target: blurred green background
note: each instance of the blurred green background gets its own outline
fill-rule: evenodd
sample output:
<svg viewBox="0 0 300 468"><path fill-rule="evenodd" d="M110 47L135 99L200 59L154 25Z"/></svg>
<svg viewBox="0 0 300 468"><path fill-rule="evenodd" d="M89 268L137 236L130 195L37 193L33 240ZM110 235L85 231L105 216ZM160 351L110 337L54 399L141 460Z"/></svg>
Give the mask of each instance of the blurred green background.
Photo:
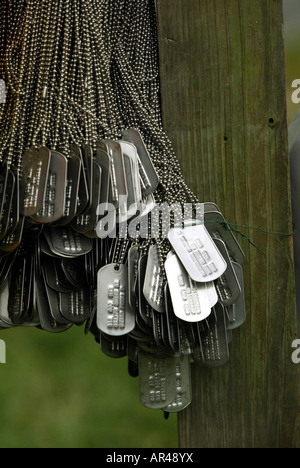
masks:
<svg viewBox="0 0 300 468"><path fill-rule="evenodd" d="M53 335L34 329L21 329L0 331L0 339L5 340L7 351L7 364L0 365L0 448L176 448L178 444L177 439L177 418L172 414L166 422L161 411L152 411L145 408L139 403L138 380L129 376L127 370L127 359L115 360L105 357L91 335L85 336L82 328L75 327L61 335ZM285 16L287 102L289 123L300 107L292 103L291 97L292 91L291 84L294 79L300 79L299 47L300 43L300 0L284 0Z"/></svg>

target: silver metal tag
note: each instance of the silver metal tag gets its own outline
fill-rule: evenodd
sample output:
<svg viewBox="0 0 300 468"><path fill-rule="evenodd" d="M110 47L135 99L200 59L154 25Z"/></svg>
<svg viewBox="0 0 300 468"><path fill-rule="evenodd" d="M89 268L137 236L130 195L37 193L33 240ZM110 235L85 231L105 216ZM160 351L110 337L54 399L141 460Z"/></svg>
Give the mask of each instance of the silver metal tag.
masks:
<svg viewBox="0 0 300 468"><path fill-rule="evenodd" d="M230 229L230 227L226 222L224 217L221 213L214 210L209 212L205 210L205 225L212 238L220 239L223 240L228 250L230 257L239 264L243 265L245 260L245 255L242 249L233 233Z"/></svg>
<svg viewBox="0 0 300 468"><path fill-rule="evenodd" d="M170 230L168 237L170 242L183 265L192 279L197 282L210 282L216 280L225 272L227 265L213 241L204 225L199 224L195 226L189 226L182 229L176 227Z"/></svg>
<svg viewBox="0 0 300 468"><path fill-rule="evenodd" d="M175 365L176 371L173 382L176 388L176 397L173 402L168 405L164 410L170 413L176 413L181 411L186 408L191 404L192 400L192 394L191 371L191 365L189 356L184 356L182 360L178 357L175 357Z"/></svg>
<svg viewBox="0 0 300 468"><path fill-rule="evenodd" d="M158 359L154 357L150 357L142 351L139 351L138 357L139 379L139 395L141 404L146 407L152 409L163 409L174 402L177 396L176 385L173 385L176 372L176 361L174 358L166 359Z"/></svg>
<svg viewBox="0 0 300 468"><path fill-rule="evenodd" d="M67 171L67 158L58 152L52 151L51 153L50 164L45 196L42 209L32 216L32 219L38 223L52 223L57 221L63 217L65 211L66 193Z"/></svg>
<svg viewBox="0 0 300 468"><path fill-rule="evenodd" d="M206 285L202 283L197 283L192 280L185 269L184 269L177 256L171 253L169 254L165 263L165 268L173 306L174 314L180 319L187 322L197 322L206 319L211 313L211 307L207 290Z"/></svg>
<svg viewBox="0 0 300 468"><path fill-rule="evenodd" d="M131 332L135 327L135 314L129 304L128 297L128 273L127 268L123 265L110 264L99 270L98 275L97 313L97 325L100 331L112 336L122 336Z"/></svg>
<svg viewBox="0 0 300 468"><path fill-rule="evenodd" d="M42 209L45 195L48 177L51 155L50 151L45 146L37 150L33 148L26 151L22 159L22 163L21 196L22 202L20 209L21 214L25 216L32 216Z"/></svg>
<svg viewBox="0 0 300 468"><path fill-rule="evenodd" d="M246 312L245 299L244 284L243 269L241 265L235 262L232 262L233 267L237 276L241 289L241 294L237 300L234 304L227 308L227 314L229 319L229 323L227 325L227 330L233 330L238 328L243 325L246 320Z"/></svg>
<svg viewBox="0 0 300 468"><path fill-rule="evenodd" d="M164 291L165 281L159 260L158 252L156 244L149 247L147 266L144 285L143 289L143 293L147 301L154 310L161 313L165 313L165 302Z"/></svg>
<svg viewBox="0 0 300 468"><path fill-rule="evenodd" d="M224 242L219 239L213 239L217 247L225 260L227 264L227 268L223 275L217 280L216 284L216 288L218 292L221 303L225 306L229 306L236 302L239 297L241 293L240 285L234 269L228 252Z"/></svg>
<svg viewBox="0 0 300 468"><path fill-rule="evenodd" d="M139 131L135 129L128 129L123 132L122 137L125 141L132 143L135 147L137 151L139 163L140 181L141 179L142 191L143 197L147 197L157 189L159 182L159 178L148 151Z"/></svg>

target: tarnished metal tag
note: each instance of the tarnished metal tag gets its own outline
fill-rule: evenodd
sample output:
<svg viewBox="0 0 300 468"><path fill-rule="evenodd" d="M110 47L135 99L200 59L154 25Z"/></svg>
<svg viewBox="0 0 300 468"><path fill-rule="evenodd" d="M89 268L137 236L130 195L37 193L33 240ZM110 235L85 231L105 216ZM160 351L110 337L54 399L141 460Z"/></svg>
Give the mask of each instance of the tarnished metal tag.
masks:
<svg viewBox="0 0 300 468"><path fill-rule="evenodd" d="M148 355L142 351L139 351L138 358L139 380L139 395L141 404L146 407L152 409L163 409L174 402L177 396L176 385L174 385L174 378L176 374L176 361L174 358L166 359L158 359Z"/></svg>
<svg viewBox="0 0 300 468"><path fill-rule="evenodd" d="M33 216L43 208L51 158L51 152L45 146L38 149L33 148L26 151L22 159L21 197L22 202L20 209L21 214L25 216Z"/></svg>
<svg viewBox="0 0 300 468"><path fill-rule="evenodd" d="M203 353L203 365L207 367L219 367L224 365L228 362L229 358L228 340L227 335L224 308L219 302L214 309L212 314L206 321L199 324L199 331L201 336L201 340Z"/></svg>
<svg viewBox="0 0 300 468"><path fill-rule="evenodd" d="M168 237L170 242L176 253L192 280L199 282L210 282L215 280L218 278L225 272L227 265L210 236L204 225L199 224L195 226L189 226L182 229L176 227L170 230Z"/></svg>
<svg viewBox="0 0 300 468"><path fill-rule="evenodd" d="M38 223L54 223L63 217L65 209L66 193L67 169L67 158L63 155L55 151L51 151L50 163L45 195L42 208L37 213L32 216L33 220Z"/></svg>
<svg viewBox="0 0 300 468"><path fill-rule="evenodd" d="M226 222L224 216L220 212L214 211L206 211L205 207L205 225L212 238L220 239L224 241L230 256L233 260L242 265L244 264L245 259L245 255L232 231L231 232L230 227Z"/></svg>
<svg viewBox="0 0 300 468"><path fill-rule="evenodd" d="M191 371L191 365L189 356L184 356L183 360L178 357L174 358L175 360L175 367L176 371L173 380L173 384L176 388L176 396L173 402L166 406L163 410L169 413L176 413L181 411L186 408L191 404L192 400L192 394Z"/></svg>
<svg viewBox="0 0 300 468"><path fill-rule="evenodd" d="M245 299L244 284L243 269L241 265L235 262L232 262L233 267L237 276L241 289L241 293L239 297L235 303L226 309L229 320L229 322L227 325L227 330L233 330L243 325L246 320L246 312Z"/></svg>
<svg viewBox="0 0 300 468"><path fill-rule="evenodd" d="M135 326L135 314L128 301L128 273L127 268L123 265L110 264L99 270L98 275L97 313L97 325L100 331L112 336L122 336L127 334L134 330Z"/></svg>
<svg viewBox="0 0 300 468"><path fill-rule="evenodd" d="M229 306L236 302L239 297L241 293L240 285L227 250L225 244L222 240L218 239L214 239L215 244L225 260L227 264L227 268L223 275L218 279L216 283L216 287L221 303L225 306Z"/></svg>
<svg viewBox="0 0 300 468"><path fill-rule="evenodd" d="M165 313L165 299L164 294L165 278L163 274L159 260L158 251L156 245L151 245L149 249L147 265L143 290L143 293L147 301L154 310L161 313Z"/></svg>
<svg viewBox="0 0 300 468"><path fill-rule="evenodd" d="M206 319L211 313L211 308L205 283L197 283L191 279L187 272L183 267L178 258L175 254L170 253L165 263L165 268L175 315L181 320L189 322L197 322Z"/></svg>
<svg viewBox="0 0 300 468"><path fill-rule="evenodd" d="M91 240L80 234L76 232L70 227L66 226L67 227L58 227L44 230L44 233L51 251L55 254L64 257L74 257L78 256L85 255L90 252L92 248L92 244Z"/></svg>
<svg viewBox="0 0 300 468"><path fill-rule="evenodd" d="M0 241L6 236L8 230L12 203L14 199L14 191L16 182L14 172L10 170L8 171L6 187L4 194L4 198L2 201L2 208L0 212Z"/></svg>

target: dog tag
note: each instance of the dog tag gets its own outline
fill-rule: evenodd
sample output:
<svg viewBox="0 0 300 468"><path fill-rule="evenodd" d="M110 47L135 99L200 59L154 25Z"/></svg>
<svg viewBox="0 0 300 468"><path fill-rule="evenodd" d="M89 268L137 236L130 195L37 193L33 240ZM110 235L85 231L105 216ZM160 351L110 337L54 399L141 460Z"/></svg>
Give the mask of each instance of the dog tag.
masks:
<svg viewBox="0 0 300 468"><path fill-rule="evenodd" d="M165 279L163 275L159 260L157 246L153 245L149 248L147 265L143 290L144 295L147 301L154 310L161 313L165 313L164 294Z"/></svg>
<svg viewBox="0 0 300 468"><path fill-rule="evenodd" d="M7 180L6 187L4 195L4 199L2 201L2 208L0 212L0 241L6 236L8 229L13 198L15 186L15 176L13 172L9 169L7 176Z"/></svg>
<svg viewBox="0 0 300 468"><path fill-rule="evenodd" d="M147 265L147 255L143 255L139 257L138 266L138 295L139 313L143 319L148 325L152 325L152 314L153 310L150 305L147 301L144 295L143 290L145 281L145 277Z"/></svg>
<svg viewBox="0 0 300 468"><path fill-rule="evenodd" d="M139 169L140 177L142 188L142 194L144 198L148 197L151 194L156 190L159 184L159 178L148 151L144 142L138 130L134 129L127 129L122 134L122 138L126 141L132 143L135 147L137 151L139 163Z"/></svg>
<svg viewBox="0 0 300 468"><path fill-rule="evenodd" d="M71 145L71 150L72 154L80 160L80 168L79 181L78 194L77 205L76 216L80 216L82 214L87 210L89 203L89 190L87 181L86 170L85 170L81 148L76 144Z"/></svg>
<svg viewBox="0 0 300 468"><path fill-rule="evenodd" d="M133 245L130 249L128 255L128 298L129 304L133 310L138 311L138 266L140 255L140 250L137 245Z"/></svg>
<svg viewBox="0 0 300 468"><path fill-rule="evenodd" d="M175 360L176 371L173 377L173 384L176 389L176 396L173 402L168 405L164 410L169 413L177 413L188 407L192 401L192 392L191 373L191 369L190 358L187 356L185 356L182 361L180 358L174 358Z"/></svg>
<svg viewBox="0 0 300 468"><path fill-rule="evenodd" d="M233 267L237 276L241 289L241 294L237 300L234 304L227 308L227 311L229 319L229 324L227 324L227 330L233 330L243 325L246 320L245 294L244 289L244 285L243 270L241 265L235 262L232 262Z"/></svg>
<svg viewBox="0 0 300 468"><path fill-rule="evenodd" d="M135 326L135 314L129 304L128 299L128 275L127 268L123 265L109 264L98 271L98 287L97 310L97 325L100 331L112 336L122 336L127 334L134 330Z"/></svg>
<svg viewBox="0 0 300 468"><path fill-rule="evenodd" d="M232 231L230 230L230 226L226 223L225 219L221 213L216 211L206 212L205 210L205 225L212 238L221 239L225 244L231 258L239 264L243 265L245 260L245 255L240 246Z"/></svg>
<svg viewBox="0 0 300 468"><path fill-rule="evenodd" d="M10 236L16 229L18 225L20 218L19 210L20 206L20 199L19 178L19 173L16 169L12 169L14 173L15 178L14 191L13 189L12 201L9 213L8 220L7 230L5 235Z"/></svg>
<svg viewBox="0 0 300 468"><path fill-rule="evenodd" d="M205 283L206 288L209 301L210 305L211 308L215 306L217 303L219 299L216 287L214 282L210 282L212 283Z"/></svg>
<svg viewBox="0 0 300 468"><path fill-rule="evenodd" d="M50 308L46 291L46 287L41 275L35 274L35 282L36 286L35 290L36 298L36 306L41 328L46 331L52 333L60 333L64 332L72 327L73 323L63 324L56 321L52 316L50 312Z"/></svg>
<svg viewBox="0 0 300 468"><path fill-rule="evenodd" d="M17 256L18 250L15 250L15 251L8 255L3 258L0 258L0 289L7 278L15 261Z"/></svg>
<svg viewBox="0 0 300 468"><path fill-rule="evenodd" d="M7 254L13 252L20 244L21 243L24 226L25 221L25 217L21 216L19 220L19 222L16 228L13 232L13 233L7 235L1 242L0 240L0 254L1 256L1 252L5 254Z"/></svg>
<svg viewBox="0 0 300 468"><path fill-rule="evenodd" d="M111 358L118 359L125 357L127 354L127 337L108 337L104 334L100 332L100 348L103 353L107 356Z"/></svg>
<svg viewBox="0 0 300 468"><path fill-rule="evenodd" d="M165 288L165 298L166 310L167 328L168 334L169 344L171 348L174 353L178 353L179 351L179 339L178 320L176 316L174 315L172 303L168 283L166 283Z"/></svg>
<svg viewBox="0 0 300 468"><path fill-rule="evenodd" d="M223 241L219 239L213 239L218 249L225 260L227 264L227 268L223 275L218 279L216 283L216 287L221 303L225 306L229 306L236 302L239 297L241 293L241 288L230 258L226 247Z"/></svg>
<svg viewBox="0 0 300 468"><path fill-rule="evenodd" d="M63 216L59 220L55 225L64 226L70 224L77 212L78 207L79 193L80 182L81 164L82 164L80 158L75 154L71 153L67 161L67 175L66 179L65 200L65 208Z"/></svg>
<svg viewBox="0 0 300 468"><path fill-rule="evenodd" d="M11 320L15 325L21 325L22 323L23 302L24 294L24 288L26 272L26 262L30 259L23 255L18 255L10 274L9 290L8 313Z"/></svg>
<svg viewBox="0 0 300 468"><path fill-rule="evenodd" d="M94 181L94 177L93 154L92 147L86 144L81 147L82 158L86 176L86 180L88 189L89 197L87 205L85 211L87 211L91 209L92 205L93 189Z"/></svg>
<svg viewBox="0 0 300 468"><path fill-rule="evenodd" d="M93 160L93 185L90 192L92 201L90 209L83 215L77 218L77 222L72 225L74 230L80 233L83 233L89 237L93 237L97 238L96 230L96 226L98 222L97 209L100 203L101 197L101 184L102 172L101 168L97 162Z"/></svg>
<svg viewBox="0 0 300 468"><path fill-rule="evenodd" d="M203 364L207 367L219 367L225 365L229 359L229 353L226 329L225 315L223 306L221 304L217 304L206 324L205 322L201 322L200 328L201 340L204 358Z"/></svg>
<svg viewBox="0 0 300 468"><path fill-rule="evenodd" d="M87 290L77 290L71 291L67 293L59 293L60 299L60 309L63 316L71 323L80 324L89 319L91 312L91 307L89 291Z"/></svg>
<svg viewBox="0 0 300 468"><path fill-rule="evenodd" d="M195 226L188 226L183 229L179 228L174 228L169 231L169 240L181 262L191 278L197 282L210 282L215 280L221 276L225 271L227 267L226 263L214 243L204 225L199 224Z"/></svg>
<svg viewBox="0 0 300 468"><path fill-rule="evenodd" d="M20 209L21 214L27 217L32 216L39 212L43 207L45 196L51 158L51 152L46 147L42 147L37 150L33 148L26 151L22 159L21 197L22 202Z"/></svg>
<svg viewBox="0 0 300 468"><path fill-rule="evenodd" d="M65 318L61 313L60 308L60 295L57 291L52 289L47 283L48 282L44 281L49 307L49 308L51 315L56 322L62 324L69 325L70 321ZM43 271L43 276L45 279L45 271Z"/></svg>
<svg viewBox="0 0 300 468"><path fill-rule="evenodd" d="M11 320L8 313L9 290L9 281L7 278L0 289L0 327L5 328L11 328L15 326Z"/></svg>
<svg viewBox="0 0 300 468"><path fill-rule="evenodd" d="M165 268L173 306L174 313L179 319L190 322L197 322L205 319L211 314L211 308L207 291L205 284L193 282L175 254L169 254L165 264Z"/></svg>
<svg viewBox="0 0 300 468"><path fill-rule="evenodd" d="M67 158L58 152L52 151L51 154L50 164L46 191L42 209L32 216L33 220L38 223L54 223L63 217L65 209L66 191L67 169Z"/></svg>
<svg viewBox="0 0 300 468"><path fill-rule="evenodd" d="M176 399L176 385L173 385L174 377L176 374L176 362L174 358L164 359L158 359L151 356L150 357L140 350L138 356L139 384L139 396L141 404L146 407L152 409L164 409Z"/></svg>
<svg viewBox="0 0 300 468"><path fill-rule="evenodd" d="M61 266L62 264L62 270L68 282L73 288L78 289L87 289L88 287L85 276L82 273L84 266L82 262L82 256L77 259L70 259L66 258L62 259Z"/></svg>
<svg viewBox="0 0 300 468"><path fill-rule="evenodd" d="M54 254L64 257L75 257L85 255L90 252L92 248L92 244L91 240L80 234L75 232L71 227L67 226L65 227L58 227L44 230L44 233L47 240L50 248Z"/></svg>
<svg viewBox="0 0 300 468"><path fill-rule="evenodd" d="M107 153L110 157L111 165L111 179L112 197L112 201L116 208L120 210L120 215L126 217L127 213L127 188L123 154L119 143L109 140L107 140L99 143L103 146L102 147Z"/></svg>
<svg viewBox="0 0 300 468"><path fill-rule="evenodd" d="M134 196L134 203L140 203L142 200L142 195L140 179L139 172L139 165L138 156L136 148L133 144L123 141L119 141L123 155L128 157L131 162L131 166L132 180Z"/></svg>

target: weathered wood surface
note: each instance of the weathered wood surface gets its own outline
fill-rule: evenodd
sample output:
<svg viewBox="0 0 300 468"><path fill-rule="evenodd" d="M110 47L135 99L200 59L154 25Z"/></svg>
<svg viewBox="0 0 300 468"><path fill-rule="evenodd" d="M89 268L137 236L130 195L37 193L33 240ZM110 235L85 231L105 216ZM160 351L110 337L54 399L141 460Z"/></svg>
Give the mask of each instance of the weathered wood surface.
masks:
<svg viewBox="0 0 300 468"><path fill-rule="evenodd" d="M211 201L218 204L228 222L287 233L292 231L291 219L286 115L282 0L157 0L163 121L165 129L172 141L187 181L202 201ZM249 448L270 447L300 447L299 414L300 393L298 368L291 360L292 342L297 336L293 271L292 238L265 234L259 231L240 228L265 254L258 251L243 238L239 238L246 255L245 276L246 300L248 317L245 325L234 334L230 349L230 361L224 368L216 369L193 368L193 404L179 416L179 443L181 447L245 447Z"/></svg>

